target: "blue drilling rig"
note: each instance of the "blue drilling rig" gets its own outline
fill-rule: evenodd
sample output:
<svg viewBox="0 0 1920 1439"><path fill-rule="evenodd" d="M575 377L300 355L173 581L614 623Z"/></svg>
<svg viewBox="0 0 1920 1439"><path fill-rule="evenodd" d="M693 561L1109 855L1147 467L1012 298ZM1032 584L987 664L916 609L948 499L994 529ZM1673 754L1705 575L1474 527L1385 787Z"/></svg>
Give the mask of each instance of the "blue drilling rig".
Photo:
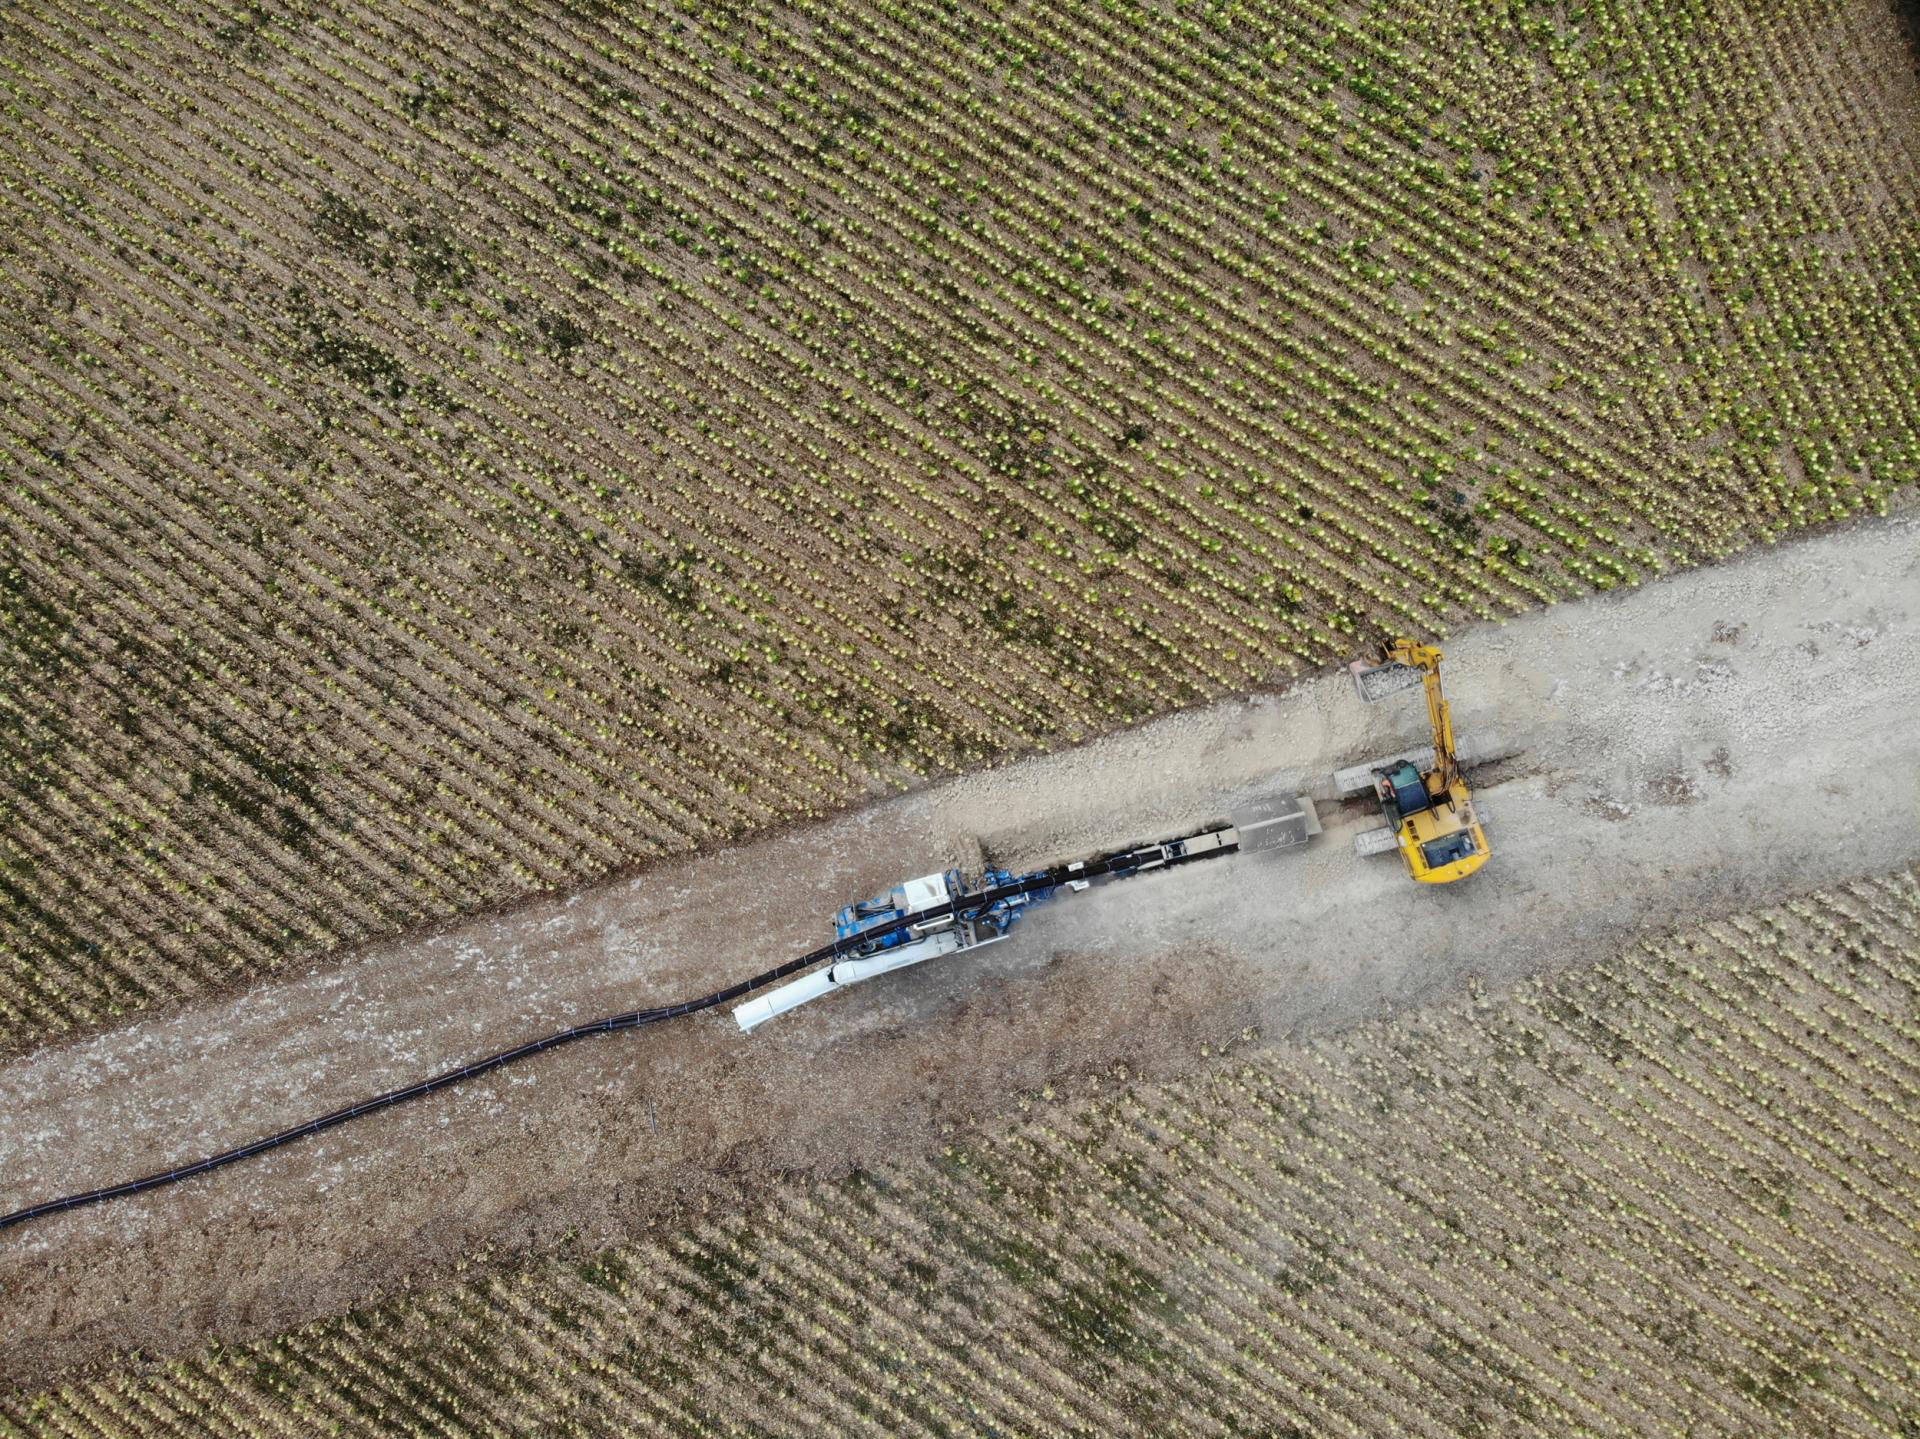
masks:
<svg viewBox="0 0 1920 1439"><path fill-rule="evenodd" d="M737 1005L732 1012L743 1031L838 989L896 970L1006 939L1027 909L1066 893L1077 893L1102 883L1235 852L1287 848L1307 841L1321 830L1310 798L1299 795L1275 801L1236 817L1233 823L1024 874L989 868L971 880L957 868L908 880L881 895L845 907L834 916L836 954L831 963Z"/></svg>

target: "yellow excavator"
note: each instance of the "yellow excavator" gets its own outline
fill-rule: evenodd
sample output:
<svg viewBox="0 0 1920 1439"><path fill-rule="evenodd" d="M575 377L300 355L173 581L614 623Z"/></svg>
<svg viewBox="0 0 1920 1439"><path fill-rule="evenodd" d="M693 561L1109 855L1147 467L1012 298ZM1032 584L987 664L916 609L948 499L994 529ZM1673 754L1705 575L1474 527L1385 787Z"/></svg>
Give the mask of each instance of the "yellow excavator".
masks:
<svg viewBox="0 0 1920 1439"><path fill-rule="evenodd" d="M1371 855L1398 848L1412 878L1421 883L1450 883L1472 874L1490 858L1490 846L1462 775L1456 752L1450 709L1442 691L1439 669L1443 651L1405 638L1384 647L1380 663L1370 666L1357 660L1351 668L1362 700L1371 703L1418 683L1424 687L1432 733L1433 759L1430 770L1417 763L1423 751L1412 751L1339 771L1335 779L1342 799L1371 788L1389 824L1356 837L1356 854Z"/></svg>

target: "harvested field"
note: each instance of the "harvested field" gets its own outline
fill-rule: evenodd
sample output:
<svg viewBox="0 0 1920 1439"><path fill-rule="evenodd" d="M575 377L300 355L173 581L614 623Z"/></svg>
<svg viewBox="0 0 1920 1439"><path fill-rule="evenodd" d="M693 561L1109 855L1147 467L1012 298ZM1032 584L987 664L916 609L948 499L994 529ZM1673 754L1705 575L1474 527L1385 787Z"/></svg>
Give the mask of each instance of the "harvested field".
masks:
<svg viewBox="0 0 1920 1439"><path fill-rule="evenodd" d="M42 1394L0 1397L0 1433L13 1439L182 1433L920 1435L1370 1435L1903 1436L1920 1426L1920 1256L1913 1216L1920 1205L1920 1034L1920 872L1905 869L1645 943L1591 969L1490 992L1316 1042L1213 1057L1192 1078L1140 1086L1112 1073L1106 1099L1076 1111L1030 1095L1031 1115L1004 1132L951 1142L933 1161L884 1165L835 1184L785 1186L757 1207L664 1239L537 1264L165 1365L130 1363Z"/></svg>
<svg viewBox="0 0 1920 1439"><path fill-rule="evenodd" d="M1033 864L1192 827L1265 795L1316 792L1326 828L1317 846L1152 875L1040 908L1010 944L888 978L743 1038L719 1010L653 1033L592 1040L198 1180L0 1234L0 1439L216 1434L1251 1435L1885 1436L1920 1434L1920 545L1920 72L1886 0L873 0L558 0L20 0L0 26L0 1210L187 1159L586 1016L699 993L810 945L837 904L947 861ZM1469 774L1496 846L1486 874L1438 893L1348 848L1374 816L1329 799L1328 774L1425 734L1417 693L1363 710L1334 667L1389 633L1444 637Z"/></svg>
<svg viewBox="0 0 1920 1439"><path fill-rule="evenodd" d="M89 6L26 0L0 17L0 374L0 715L0 1047L17 1047L323 952L810 816L995 755L1053 745L1340 659L1386 628L1432 631L1657 573L1896 499L1920 466L1915 75L1885 4L1606 3L1569 13L1497 3L941 6L512 5L458 0Z"/></svg>

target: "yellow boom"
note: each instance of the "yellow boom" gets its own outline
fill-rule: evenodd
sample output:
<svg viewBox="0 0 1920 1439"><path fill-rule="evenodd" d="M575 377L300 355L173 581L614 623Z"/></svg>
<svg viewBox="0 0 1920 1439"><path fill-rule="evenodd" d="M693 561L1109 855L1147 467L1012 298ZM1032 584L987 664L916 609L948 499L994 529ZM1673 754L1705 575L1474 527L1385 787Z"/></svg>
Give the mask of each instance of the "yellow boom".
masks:
<svg viewBox="0 0 1920 1439"><path fill-rule="evenodd" d="M1413 640L1401 640L1386 648L1386 662L1401 664L1421 671L1435 750L1435 769L1449 788L1460 776L1449 703L1445 700L1438 666L1444 654L1438 647L1417 645Z"/></svg>

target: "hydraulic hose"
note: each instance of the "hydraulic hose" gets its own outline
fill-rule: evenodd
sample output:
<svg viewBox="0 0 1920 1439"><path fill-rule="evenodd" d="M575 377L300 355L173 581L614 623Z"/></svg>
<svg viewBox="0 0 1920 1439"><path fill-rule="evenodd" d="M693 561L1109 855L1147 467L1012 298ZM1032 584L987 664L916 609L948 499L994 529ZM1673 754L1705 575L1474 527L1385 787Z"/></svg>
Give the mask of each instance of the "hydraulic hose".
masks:
<svg viewBox="0 0 1920 1439"><path fill-rule="evenodd" d="M51 1214L152 1190L212 1171L321 1132L373 1112L415 1099L590 1035L637 1028L719 1006L837 954L837 942L735 985L688 1002L630 1012L574 1026L356 1103L242 1145L181 1166L123 1182L39 1203L0 1216L0 1230Z"/></svg>

